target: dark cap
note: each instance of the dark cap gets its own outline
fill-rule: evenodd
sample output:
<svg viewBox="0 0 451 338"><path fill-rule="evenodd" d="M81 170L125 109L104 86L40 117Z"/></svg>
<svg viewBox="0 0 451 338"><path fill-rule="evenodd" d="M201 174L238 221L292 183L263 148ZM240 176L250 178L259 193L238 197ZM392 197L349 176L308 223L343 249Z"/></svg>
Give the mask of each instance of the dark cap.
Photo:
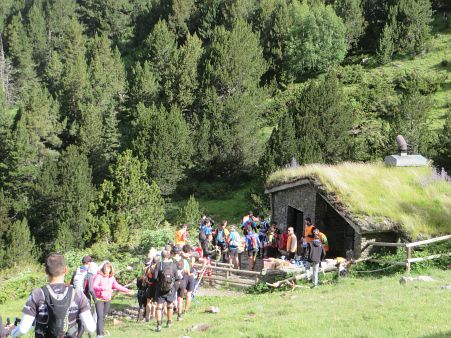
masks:
<svg viewBox="0 0 451 338"><path fill-rule="evenodd" d="M91 256L87 255L88 256L84 256L82 260L82 264L86 264L92 262L92 260Z"/></svg>
<svg viewBox="0 0 451 338"><path fill-rule="evenodd" d="M174 246L172 249L172 253L175 254L180 254L181 250L180 246Z"/></svg>

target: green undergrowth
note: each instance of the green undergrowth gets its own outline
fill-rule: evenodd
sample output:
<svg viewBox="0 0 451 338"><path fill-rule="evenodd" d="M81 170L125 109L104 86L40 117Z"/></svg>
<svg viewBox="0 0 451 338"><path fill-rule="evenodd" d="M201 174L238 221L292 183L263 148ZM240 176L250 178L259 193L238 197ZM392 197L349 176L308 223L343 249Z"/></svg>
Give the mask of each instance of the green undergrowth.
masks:
<svg viewBox="0 0 451 338"><path fill-rule="evenodd" d="M327 191L333 194L358 218L364 218L371 217L375 223L380 222L387 218L393 222L401 225L402 229L413 238L432 236L451 232L451 183L440 179L433 171L432 167L388 167L381 163L344 163L337 165L322 165L318 164L308 165L296 168L280 170L272 174L267 181L268 186L274 186L307 177L317 177L325 187Z"/></svg>

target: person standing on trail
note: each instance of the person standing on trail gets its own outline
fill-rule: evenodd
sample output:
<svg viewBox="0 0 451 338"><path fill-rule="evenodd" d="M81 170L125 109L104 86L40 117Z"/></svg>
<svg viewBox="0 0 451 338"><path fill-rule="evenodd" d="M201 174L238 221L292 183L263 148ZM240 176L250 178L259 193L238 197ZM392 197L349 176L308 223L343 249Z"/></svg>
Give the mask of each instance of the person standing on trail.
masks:
<svg viewBox="0 0 451 338"><path fill-rule="evenodd" d="M223 219L220 226L217 230L216 237L216 243L219 248L220 248L221 252L221 262L225 263L228 262L228 247L227 243L229 239L229 231L227 228L227 221Z"/></svg>
<svg viewBox="0 0 451 338"><path fill-rule="evenodd" d="M249 270L254 270L258 251L260 246L260 241L259 243L258 235L253 232L246 229L244 229L244 233L246 241L245 248L248 254L249 268Z"/></svg>
<svg viewBox="0 0 451 338"><path fill-rule="evenodd" d="M229 264L233 264L234 268L236 269L240 269L240 265L238 256L238 252L241 240L239 235L237 231L236 230L236 226L232 224L231 230L229 236L228 246L229 256Z"/></svg>
<svg viewBox="0 0 451 338"><path fill-rule="evenodd" d="M264 216L260 214L259 218L259 222L257 227L259 230L259 234L258 234L260 242L261 243L259 253L259 257L264 257L265 255L265 251L267 244L267 233L269 230L269 224L268 222L264 220Z"/></svg>
<svg viewBox="0 0 451 338"><path fill-rule="evenodd" d="M104 337L104 322L105 318L109 312L112 295L113 290L117 290L125 293L132 294L132 291L119 284L116 280L114 276L114 270L112 264L108 261L104 261L101 265L98 272L94 278L93 283L93 289L97 300L95 305L97 314L97 337Z"/></svg>
<svg viewBox="0 0 451 338"><path fill-rule="evenodd" d="M297 239L295 233L294 235L294 231L293 227L289 227L288 230L288 236L287 241L286 250L288 253L288 259L290 260L294 259L295 256L297 251Z"/></svg>
<svg viewBox="0 0 451 338"><path fill-rule="evenodd" d="M177 275L177 267L172 260L170 251L164 250L162 252L162 260L156 270L155 277L158 281L156 292L157 306L156 316L157 318L157 324L156 331L160 333L161 329L163 312L164 303L167 307L167 327L172 326L173 306L176 297L175 282Z"/></svg>
<svg viewBox="0 0 451 338"><path fill-rule="evenodd" d="M48 277L49 284L33 290L23 309L23 316L19 324L12 332L11 337L19 337L26 334L35 322L35 337L61 337L74 338L77 334L77 319L81 319L80 320L90 334L95 331L96 325L91 313L88 301L83 292L65 284L64 281L67 270L63 255L54 253L48 256L45 263L45 271Z"/></svg>
<svg viewBox="0 0 451 338"><path fill-rule="evenodd" d="M311 220L311 218L307 217L305 220L304 238L303 238L307 244L308 243L312 242L314 240L314 236L313 231L316 227L313 224Z"/></svg>
<svg viewBox="0 0 451 338"><path fill-rule="evenodd" d="M175 282L175 286L177 302L176 306L177 312L177 321L182 321L183 299L185 293L186 285L184 276L186 274L184 262L181 256L181 249L179 246L175 246L172 251L173 255L172 259L174 263L177 267L177 277Z"/></svg>
<svg viewBox="0 0 451 338"><path fill-rule="evenodd" d="M320 239L317 236L312 242L308 243L307 253L308 261L310 262L312 270L313 287L317 287L318 283L318 277L320 265L321 262L325 256L325 252Z"/></svg>
<svg viewBox="0 0 451 338"><path fill-rule="evenodd" d="M267 233L267 256L273 258L277 257L277 248L278 238L277 223L273 222L270 228Z"/></svg>

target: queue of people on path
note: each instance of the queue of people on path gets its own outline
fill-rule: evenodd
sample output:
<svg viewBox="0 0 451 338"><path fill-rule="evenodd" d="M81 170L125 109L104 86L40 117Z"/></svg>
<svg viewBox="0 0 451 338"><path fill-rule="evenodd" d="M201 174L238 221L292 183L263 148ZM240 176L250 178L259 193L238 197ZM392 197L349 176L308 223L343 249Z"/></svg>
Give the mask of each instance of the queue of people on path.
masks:
<svg viewBox="0 0 451 338"><path fill-rule="evenodd" d="M248 269L255 270L256 257L276 257L285 256L291 260L300 252L307 259L313 270L313 285L318 286L318 275L320 264L329 248L326 235L313 225L310 218L306 218L304 232L299 242L300 248L293 227L289 226L286 232L281 233L275 222L268 223L263 216L255 217L250 211L242 220L239 228L235 225L229 226L225 220L215 229L213 219L203 216L199 223L199 247L189 246L187 226L182 224L176 231L174 243L166 245L161 252L153 251L137 279L139 311L138 318L146 322L156 319L156 332L162 331L164 314L166 318L166 327L171 327L175 313L178 321L183 320L183 316L189 312L192 300L203 278L208 278L212 284L211 271L207 268L211 260L220 260L231 265L236 269L240 269L240 254L245 253L248 258ZM97 337L105 337L105 318L109 311L114 290L129 294L134 292L119 284L115 278L112 262L105 261L98 266L89 256L83 257L81 264L72 275L70 286L63 283L68 272L62 254L51 254L46 258L45 269L49 282L46 286L33 290L23 309L23 316L18 326L8 325L5 332L10 333L12 337L19 337L26 334L34 324L36 338L56 337L81 338L86 330L91 338L95 331Z"/></svg>
<svg viewBox="0 0 451 338"><path fill-rule="evenodd" d="M156 332L161 332L163 325L163 315L166 314L166 328L173 325L174 312L177 317L177 321L183 320L183 315L189 312L194 294L202 278L206 272L207 261L203 256L203 251L198 248L192 248L188 243L181 246L168 244L161 252L157 252L152 256L148 257L148 262L137 280L138 294L138 300L140 305L140 310L138 314L138 320L142 319L145 323L155 319L156 323ZM145 312L141 315L141 310Z"/></svg>

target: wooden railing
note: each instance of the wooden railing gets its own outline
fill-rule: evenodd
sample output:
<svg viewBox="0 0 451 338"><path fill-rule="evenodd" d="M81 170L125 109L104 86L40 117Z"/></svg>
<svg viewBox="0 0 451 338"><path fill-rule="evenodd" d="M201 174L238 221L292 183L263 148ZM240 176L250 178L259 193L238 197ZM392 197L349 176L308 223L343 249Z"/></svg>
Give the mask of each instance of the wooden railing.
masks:
<svg viewBox="0 0 451 338"><path fill-rule="evenodd" d="M445 256L451 256L451 252L432 255L424 257L416 258L412 258L412 248L423 245L444 241L451 239L451 235L447 235L425 240L409 243L397 243L375 242L370 242L366 244L362 250L362 252L371 246L388 247L402 247L406 248L406 260L402 262L397 261L393 261L389 262L381 260L373 259L366 259L370 262L381 263L389 263L395 265L405 266L406 272L410 272L411 268L411 263L421 262L422 261L436 259Z"/></svg>

